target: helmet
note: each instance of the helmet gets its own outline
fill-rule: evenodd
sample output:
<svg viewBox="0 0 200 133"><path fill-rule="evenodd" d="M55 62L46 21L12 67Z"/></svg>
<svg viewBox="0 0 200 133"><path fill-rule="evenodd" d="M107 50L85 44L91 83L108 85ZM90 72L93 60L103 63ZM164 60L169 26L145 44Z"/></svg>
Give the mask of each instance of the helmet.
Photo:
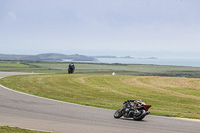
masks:
<svg viewBox="0 0 200 133"><path fill-rule="evenodd" d="M142 99L138 99L137 101L138 103L142 103Z"/></svg>

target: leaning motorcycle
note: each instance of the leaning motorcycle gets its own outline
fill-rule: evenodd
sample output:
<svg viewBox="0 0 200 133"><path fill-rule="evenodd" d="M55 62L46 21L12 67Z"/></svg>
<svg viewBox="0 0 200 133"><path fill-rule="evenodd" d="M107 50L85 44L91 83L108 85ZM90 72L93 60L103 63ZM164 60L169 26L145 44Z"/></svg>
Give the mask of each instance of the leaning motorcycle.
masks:
<svg viewBox="0 0 200 133"><path fill-rule="evenodd" d="M151 106L152 105L147 105L144 103L139 104L135 103L136 104L130 104L130 107L128 108L124 108L124 107L121 109L117 110L114 114L114 118L119 118L123 116L126 118L133 118L135 120L139 121L143 119L146 115L150 114L150 112L147 112L148 110ZM126 101L129 102L131 101Z"/></svg>

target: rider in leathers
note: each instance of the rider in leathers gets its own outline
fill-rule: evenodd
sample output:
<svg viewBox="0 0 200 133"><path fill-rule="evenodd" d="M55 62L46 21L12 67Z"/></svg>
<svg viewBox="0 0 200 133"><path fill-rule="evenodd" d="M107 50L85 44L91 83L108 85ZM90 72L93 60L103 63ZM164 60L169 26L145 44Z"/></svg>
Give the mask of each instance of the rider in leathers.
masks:
<svg viewBox="0 0 200 133"><path fill-rule="evenodd" d="M142 106L140 105L143 103L141 99L136 100L138 101L134 100L128 100L123 103L123 108L128 115L128 113L131 107L137 106L136 107Z"/></svg>

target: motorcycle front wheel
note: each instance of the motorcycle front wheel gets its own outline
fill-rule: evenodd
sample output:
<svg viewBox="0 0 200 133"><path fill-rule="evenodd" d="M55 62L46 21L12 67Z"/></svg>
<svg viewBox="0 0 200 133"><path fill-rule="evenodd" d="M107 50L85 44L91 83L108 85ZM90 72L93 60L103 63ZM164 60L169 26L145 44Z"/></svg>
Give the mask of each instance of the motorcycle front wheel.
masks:
<svg viewBox="0 0 200 133"><path fill-rule="evenodd" d="M144 110L138 110L138 111L135 115L134 113L133 119L139 121L143 119L146 115L146 111Z"/></svg>
<svg viewBox="0 0 200 133"><path fill-rule="evenodd" d="M117 110L114 114L114 118L119 118L123 116L123 114L122 109Z"/></svg>
<svg viewBox="0 0 200 133"><path fill-rule="evenodd" d="M69 69L68 70L68 74L72 74L73 72L73 70Z"/></svg>

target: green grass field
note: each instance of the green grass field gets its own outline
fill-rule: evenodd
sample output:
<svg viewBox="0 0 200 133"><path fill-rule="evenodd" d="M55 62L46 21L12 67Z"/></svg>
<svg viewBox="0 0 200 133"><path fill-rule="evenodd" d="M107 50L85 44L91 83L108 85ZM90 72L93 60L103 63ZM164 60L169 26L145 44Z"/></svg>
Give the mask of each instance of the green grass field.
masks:
<svg viewBox="0 0 200 133"><path fill-rule="evenodd" d="M0 133L51 133L49 132L36 131L32 130L23 129L16 127L2 126L0 126Z"/></svg>
<svg viewBox="0 0 200 133"><path fill-rule="evenodd" d="M179 77L187 77L200 78L200 67L190 67L174 66L170 66L150 65L130 64L113 64L93 63L75 63L76 68L75 73L78 74L97 74L101 73L106 74L111 74L112 72L116 72L118 76L119 75L125 75L144 76L158 76ZM69 62L49 62L29 61L0 61L0 71L9 72L9 71L16 72L42 73L57 74L66 74L67 72Z"/></svg>
<svg viewBox="0 0 200 133"><path fill-rule="evenodd" d="M75 103L91 106L103 108L113 109L115 110L121 108L124 101L128 99L137 99L141 98L147 104L153 105L151 109L150 107L150 112L155 115L180 117L200 119L200 79L196 78L167 77L136 76L120 75L111 76L111 74L71 74L73 75L65 74L41 74L39 75L25 75L7 77L0 80L0 83L5 86L16 90L31 94L58 100Z"/></svg>
<svg viewBox="0 0 200 133"><path fill-rule="evenodd" d="M154 105L150 110L152 114L159 115L192 118L200 119L200 88L198 87L200 84L200 67L165 66L153 65L127 64L114 64L92 63L75 63L76 69L74 75L67 75L68 62L50 62L28 61L0 61L0 71L9 72L28 72L53 74L51 75L38 75L18 76L8 77L0 80L0 83L10 88L32 94L44 97L70 102L103 108L116 109L120 108L123 101L130 99L136 99L141 98L148 104ZM117 75L111 76L111 72L116 72ZM163 76L161 77L154 77L156 76ZM185 77L191 77L189 78L183 78Z"/></svg>

